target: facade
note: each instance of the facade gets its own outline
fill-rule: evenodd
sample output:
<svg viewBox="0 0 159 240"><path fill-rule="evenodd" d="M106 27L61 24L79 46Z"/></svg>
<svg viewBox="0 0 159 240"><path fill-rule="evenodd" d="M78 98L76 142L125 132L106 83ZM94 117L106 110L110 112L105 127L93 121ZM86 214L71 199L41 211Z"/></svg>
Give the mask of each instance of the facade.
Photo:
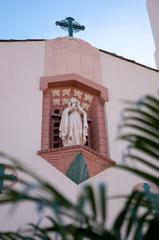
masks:
<svg viewBox="0 0 159 240"><path fill-rule="evenodd" d="M0 149L9 155L13 156L34 172L49 182L62 193L72 201L76 201L78 194L82 189L85 184L90 184L95 187L102 182L106 184L109 196L128 193L133 189L136 184L140 184L143 180L128 173L115 168L115 163L119 163L122 159L123 149L125 148L125 144L116 140L121 113L124 106L122 100L137 100L147 94L157 95L159 80L159 71L108 52L95 48L88 43L80 39L68 37L49 40L1 40L0 43L0 117ZM68 100L72 97L76 97L87 113L88 119L88 137L86 146L80 146L62 147L58 131L61 114L67 106ZM28 222L36 222L38 218L33 205L27 203L19 206L11 217L9 213L10 207L2 207L0 217L0 230L14 230ZM77 182L67 175L67 171L78 154L83 156L88 168L88 175L84 182ZM157 67L159 67L158 57L159 49L159 38L156 12L159 6L158 0L152 0L147 2L156 48L155 54ZM118 199L109 202L108 214L109 224L111 225L114 218L122 205L123 201ZM5 165L9 163L4 158L0 157L0 164ZM18 188L18 183L13 187Z"/></svg>
<svg viewBox="0 0 159 240"><path fill-rule="evenodd" d="M8 154L17 158L28 168L32 170L54 185L58 190L74 202L83 185L88 183L95 186L102 182L106 183L109 196L125 193L129 193L136 184L142 182L142 180L118 169L114 168L114 162L119 163L121 160L124 147L123 143L116 141L118 126L120 122L120 115L124 106L122 102L123 99L136 100L146 94L157 94L159 78L159 72L156 70L93 47L88 43L76 38L65 37L52 40L0 41L0 48L1 83L0 94L1 99L0 104L1 118L0 123L1 141L0 145L2 150ZM61 105L66 103L64 97L70 97L69 94L60 98L54 90L68 89L68 88L77 90L82 92L83 100L87 94L91 96L81 103L89 104L90 112L95 109L93 115L96 116L95 124L100 128L91 136L92 144L89 151L87 147L72 147L68 149L57 148L50 141L50 135L46 134L51 131L48 122L48 113L50 109L48 94L47 90L51 91L51 103L60 109ZM25 204L17 209L16 214L8 218L6 207L1 209L1 230L12 230L28 222L36 221L37 217L30 204ZM77 184L68 178L65 174L74 156L81 151L84 155L89 169L89 179L80 184ZM114 200L110 203L108 219L111 223L122 203L122 200ZM63 153L68 156L68 159L60 160ZM1 163L6 164L6 160L1 157ZM91 99L95 99L91 108ZM99 163L104 164L104 167L99 167ZM15 187L19 187L17 182ZM61 100L57 100L58 96ZM58 162L54 161L58 158Z"/></svg>
<svg viewBox="0 0 159 240"><path fill-rule="evenodd" d="M147 0L147 8L150 20L152 30L155 46L155 55L154 53L157 68L159 69L159 30L158 26L159 18L158 11L159 13L159 1L157 0Z"/></svg>

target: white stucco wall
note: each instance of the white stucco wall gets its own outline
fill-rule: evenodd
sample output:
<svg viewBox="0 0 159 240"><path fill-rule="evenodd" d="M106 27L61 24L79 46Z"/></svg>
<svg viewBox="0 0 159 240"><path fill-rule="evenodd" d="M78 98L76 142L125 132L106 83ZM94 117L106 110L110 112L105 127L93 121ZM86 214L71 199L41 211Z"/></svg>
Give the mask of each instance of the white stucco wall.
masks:
<svg viewBox="0 0 159 240"><path fill-rule="evenodd" d="M123 142L116 140L118 132L118 127L120 123L120 118L123 107L124 109L124 104L121 100L133 100L135 101L147 94L157 95L159 87L159 72L157 72L141 66L108 54L101 52L102 79L103 85L108 88L109 97L109 101L106 105L106 116L108 128L108 132L110 152L110 158L118 163L120 163L122 159L122 153L125 148L126 144ZM111 168L103 172L88 180L89 184L90 183L96 188L98 184L102 182L106 184L108 191L108 196L113 196L122 194L126 195L131 192L134 185L144 182L144 180L125 171L114 168ZM121 209L124 200L115 199L117 200L110 200L108 203L108 226L111 226L114 218ZM78 190L82 190L80 185Z"/></svg>
<svg viewBox="0 0 159 240"><path fill-rule="evenodd" d="M159 24L159 0L148 0L146 1L147 5L147 8L150 20L153 36L155 44L155 59L157 68L159 69L159 26L158 28Z"/></svg>
<svg viewBox="0 0 159 240"><path fill-rule="evenodd" d="M40 41L32 42L26 41L28 42L1 42L0 45L0 150L18 159L25 164L27 168L31 169L50 182L67 196L74 200L77 190L76 185L67 178L43 159L37 156L37 151L41 150L41 132L42 110L42 93L39 89L40 77L44 76L45 66L45 41ZM17 228L19 225L36 219L36 215L28 204L18 209L15 215L11 218L9 214L7 216L6 208L1 208L0 221L0 230L9 230ZM6 163L5 159L0 158L0 163Z"/></svg>
<svg viewBox="0 0 159 240"><path fill-rule="evenodd" d="M107 119L109 139L110 149L110 158L118 162L120 161L121 148L119 142L115 141L117 136L118 127L120 123L120 117L122 110L125 106L122 100L131 100L136 101L143 97L144 95L149 94L157 95L159 88L159 72L141 66L125 60L123 60L117 57L112 56L108 54L101 52L102 77L103 85L108 88L109 97L109 101L106 105Z"/></svg>
<svg viewBox="0 0 159 240"><path fill-rule="evenodd" d="M41 147L41 131L42 109L42 93L39 89L39 85L40 77L45 75L45 41L27 42L0 42L0 106L0 150L1 150L21 160L28 167L52 183L60 191L72 200L76 200L77 192L81 191L84 184L90 183L96 187L99 182L104 182L107 186L109 196L125 193L129 193L134 185L142 181L138 178L132 175L117 169L111 168L93 177L81 185L77 186L61 173L43 159L37 156L37 152ZM102 52L100 52L101 70L103 85L108 88L109 94L109 103L106 104L106 116L108 128L108 133L110 149L110 158L120 163L124 144L116 141L118 123L120 123L120 113L123 108L122 99L128 99L135 100L148 93L157 94L159 83L159 73L138 65ZM36 220L36 214L32 211L32 207L28 204L20 207L12 218L6 214L6 208L1 208L0 221L0 230L11 230L17 228L21 224ZM122 200L112 200L109 203L108 217L110 225L122 204ZM0 159L4 163L5 159Z"/></svg>

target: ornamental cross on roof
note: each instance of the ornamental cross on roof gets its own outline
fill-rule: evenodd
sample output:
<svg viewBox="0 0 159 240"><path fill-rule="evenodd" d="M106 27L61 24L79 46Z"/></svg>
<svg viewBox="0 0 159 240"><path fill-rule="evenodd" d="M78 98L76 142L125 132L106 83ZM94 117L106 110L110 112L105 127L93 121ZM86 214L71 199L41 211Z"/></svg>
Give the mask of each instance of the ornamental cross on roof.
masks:
<svg viewBox="0 0 159 240"><path fill-rule="evenodd" d="M82 30L82 32L85 28L85 26L79 24L79 23L73 20L75 19L71 17L67 17L66 19L60 21L56 21L56 23L55 24L65 30L68 31L68 36L73 37L73 32L77 32Z"/></svg>

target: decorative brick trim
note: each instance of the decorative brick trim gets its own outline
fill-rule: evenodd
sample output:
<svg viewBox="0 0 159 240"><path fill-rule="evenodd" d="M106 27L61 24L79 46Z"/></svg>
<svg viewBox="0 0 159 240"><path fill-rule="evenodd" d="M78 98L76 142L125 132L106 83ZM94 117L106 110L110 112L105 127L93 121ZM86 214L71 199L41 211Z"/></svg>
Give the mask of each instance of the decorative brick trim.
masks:
<svg viewBox="0 0 159 240"><path fill-rule="evenodd" d="M55 149L51 149L43 151L39 151L38 154L39 155L48 161L51 165L55 167L63 173L65 174L71 163L74 159L77 154L82 153L85 159L87 164L90 177L92 177L97 174L113 166L115 166L115 162L114 161L107 158L101 154L99 154L95 151L85 146L83 146L77 145L79 146L64 147Z"/></svg>
<svg viewBox="0 0 159 240"><path fill-rule="evenodd" d="M43 94L43 106L42 123L42 132L41 145L42 150L47 149L51 148L50 147L50 115L51 107L50 109L51 104L51 100L49 91L45 91Z"/></svg>
<svg viewBox="0 0 159 240"><path fill-rule="evenodd" d="M89 113L90 113L90 118L92 118L91 131L91 145L94 150L101 154L106 156L108 159L108 150L107 135L105 123L104 109L104 105L100 100L98 97L93 101L93 104L91 105Z"/></svg>
<svg viewBox="0 0 159 240"><path fill-rule="evenodd" d="M90 80L84 78L76 74L65 74L61 75L46 77L41 77L40 82L41 90L43 90L43 105L42 128L42 145L41 149L46 150L50 148L51 144L50 134L51 130L51 119L52 103L51 92L54 88L56 92L58 88L59 89L63 89L69 88L70 89L75 88L92 95L93 99L87 113L89 118L91 119L90 129L91 135L91 148L100 153L104 155L108 158L108 151L107 136L105 123L104 102L108 100L108 89ZM63 108L62 104L60 99L60 104L57 108ZM59 90L57 91L63 91Z"/></svg>
<svg viewBox="0 0 159 240"><path fill-rule="evenodd" d="M71 74L65 74L53 76L40 77L40 90L43 91L44 91L49 88L56 87L68 87L71 85L89 92L96 95L100 96L101 98L104 102L108 101L108 89L105 87L96 83L95 82L78 75L78 74L73 73Z"/></svg>
<svg viewBox="0 0 159 240"><path fill-rule="evenodd" d="M40 88L43 92L43 105L42 128L42 151L39 151L38 154L59 170L65 174L71 163L74 159L77 154L82 153L85 160L88 166L89 174L91 176L93 176L114 165L116 165L114 161L109 160L108 150L108 146L107 131L105 121L105 114L104 110L105 106L105 102L108 101L108 91L105 87L85 78L80 76L76 74L64 74L62 75L41 77L40 82ZM53 126L51 116L53 112L58 110L62 111L67 105L63 100L63 95L65 99L66 98L74 96L77 92L81 94L78 99L81 103L87 105L87 113L89 121L90 126L89 130L90 132L89 137L90 141L91 139L89 147L83 146L75 146L69 147L55 148L57 144L52 144L54 131L53 130ZM67 92L69 89L69 97Z"/></svg>

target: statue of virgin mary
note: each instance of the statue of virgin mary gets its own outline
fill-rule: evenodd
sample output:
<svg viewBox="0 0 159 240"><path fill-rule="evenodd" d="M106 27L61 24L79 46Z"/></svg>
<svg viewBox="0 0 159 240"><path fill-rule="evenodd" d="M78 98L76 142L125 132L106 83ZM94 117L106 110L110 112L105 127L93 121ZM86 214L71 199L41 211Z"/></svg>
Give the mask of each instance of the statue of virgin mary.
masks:
<svg viewBox="0 0 159 240"><path fill-rule="evenodd" d="M63 110L59 131L60 131L60 138L62 139L63 145L64 146L83 145L86 143L86 137L88 134L88 130L87 115L85 111L80 105L79 101L75 98L71 98L69 102L68 107Z"/></svg>

